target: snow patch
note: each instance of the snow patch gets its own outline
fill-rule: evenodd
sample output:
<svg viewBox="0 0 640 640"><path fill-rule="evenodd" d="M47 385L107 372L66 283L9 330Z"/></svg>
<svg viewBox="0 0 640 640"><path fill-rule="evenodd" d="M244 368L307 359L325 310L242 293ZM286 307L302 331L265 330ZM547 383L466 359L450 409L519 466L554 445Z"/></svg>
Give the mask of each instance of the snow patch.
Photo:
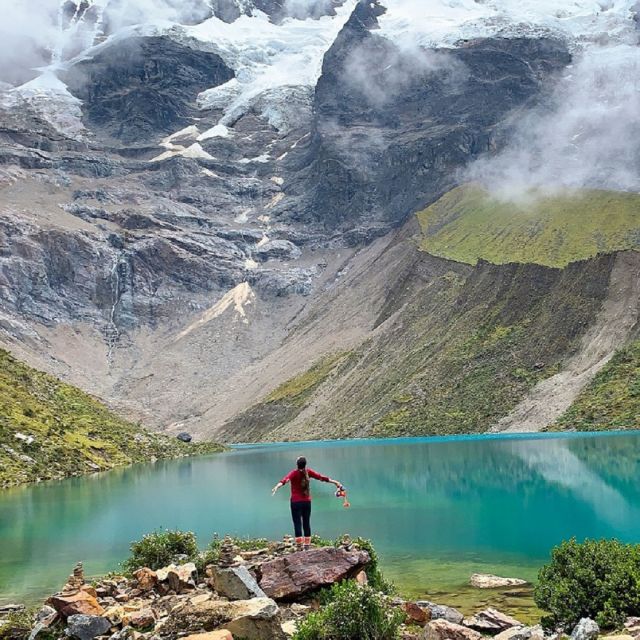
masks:
<svg viewBox="0 0 640 640"><path fill-rule="evenodd" d="M240 164L261 163L266 163L270 161L271 155L265 153L253 158L243 158L238 161Z"/></svg>
<svg viewBox="0 0 640 640"><path fill-rule="evenodd" d="M258 263L254 260L250 258L246 258L248 259L245 259L244 264L245 269L250 270L254 270L258 268Z"/></svg>
<svg viewBox="0 0 640 640"><path fill-rule="evenodd" d="M59 132L74 139L80 140L84 138L85 129L82 119L81 101L70 93L65 83L60 80L53 71L49 70L36 78L20 86L0 94L0 102L3 107L14 109L26 108L31 110L48 123Z"/></svg>
<svg viewBox="0 0 640 640"><path fill-rule="evenodd" d="M284 182L284 180L282 177L276 176L272 176L270 179L271 181L280 186L282 186Z"/></svg>
<svg viewBox="0 0 640 640"><path fill-rule="evenodd" d="M169 146L168 150L149 160L149 162L157 162L165 160L175 156L182 156L187 158L198 159L215 160L215 157L206 152L199 143L195 143L186 148L180 145L175 145L171 143L167 143L162 146Z"/></svg>
<svg viewBox="0 0 640 640"><path fill-rule="evenodd" d="M222 124L218 124L198 136L197 141L204 141L212 138L219 137L228 138L231 134L229 128Z"/></svg>
<svg viewBox="0 0 640 640"><path fill-rule="evenodd" d="M240 320L245 324L249 323L245 307L253 303L255 299L255 295L251 287L248 282L243 282L238 285L229 291L214 305L202 313L200 317L177 336L178 340L184 338L195 330L200 328L223 315L228 309L232 308L234 312L234 321Z"/></svg>

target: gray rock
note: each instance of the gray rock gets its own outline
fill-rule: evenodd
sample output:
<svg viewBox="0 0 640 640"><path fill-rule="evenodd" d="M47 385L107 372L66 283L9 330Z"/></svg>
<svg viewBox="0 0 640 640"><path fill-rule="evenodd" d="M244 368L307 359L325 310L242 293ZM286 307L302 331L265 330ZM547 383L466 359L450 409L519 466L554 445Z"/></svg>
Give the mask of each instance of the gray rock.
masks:
<svg viewBox="0 0 640 640"><path fill-rule="evenodd" d="M460 624L463 622L464 616L460 611L452 607L441 605L429 601L421 600L416 602L417 605L430 611L432 620L442 619L455 624Z"/></svg>
<svg viewBox="0 0 640 640"><path fill-rule="evenodd" d="M218 594L231 600L244 600L256 597L266 597L266 595L262 590L247 568L243 566L224 568L213 565L206 570L211 578L212 586Z"/></svg>
<svg viewBox="0 0 640 640"><path fill-rule="evenodd" d="M71 615L67 620L67 635L80 640L92 640L96 637L104 634L110 629L111 624L108 619L101 616L96 616L80 614Z"/></svg>
<svg viewBox="0 0 640 640"><path fill-rule="evenodd" d="M571 640L594 640L599 636L600 630L599 625L593 620L589 618L582 618L574 628L571 634Z"/></svg>
<svg viewBox="0 0 640 640"><path fill-rule="evenodd" d="M510 628L496 635L494 640L544 640L544 632L540 624L532 627L523 626Z"/></svg>
<svg viewBox="0 0 640 640"><path fill-rule="evenodd" d="M465 618L463 622L464 625L485 634L496 634L514 627L523 627L522 623L514 618L503 613L491 607L477 613L469 618Z"/></svg>

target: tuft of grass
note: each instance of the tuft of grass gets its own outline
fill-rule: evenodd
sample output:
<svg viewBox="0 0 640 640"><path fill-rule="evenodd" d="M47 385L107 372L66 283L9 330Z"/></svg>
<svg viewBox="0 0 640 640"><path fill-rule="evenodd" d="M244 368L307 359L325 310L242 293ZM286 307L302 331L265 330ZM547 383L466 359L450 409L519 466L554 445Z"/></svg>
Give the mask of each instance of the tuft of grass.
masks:
<svg viewBox="0 0 640 640"><path fill-rule="evenodd" d="M217 452L224 448L214 443L184 443L168 436L151 432L117 416L98 400L75 387L21 363L4 350L0 349L0 488L41 480L69 477L113 468L117 466L163 458L171 458ZM33 437L33 443L20 437Z"/></svg>
<svg viewBox="0 0 640 640"><path fill-rule="evenodd" d="M614 429L640 429L640 340L636 340L617 352L613 357L582 392L573 404L558 420L552 428L556 429L573 429L583 431L592 431Z"/></svg>
<svg viewBox="0 0 640 640"><path fill-rule="evenodd" d="M496 199L479 185L467 184L452 190L432 205L417 214L422 231L419 248L433 255L471 264L484 260L497 264L517 262L559 267L603 253L640 248L640 194L599 190L568 191L551 195L532 192L526 200L514 202Z"/></svg>

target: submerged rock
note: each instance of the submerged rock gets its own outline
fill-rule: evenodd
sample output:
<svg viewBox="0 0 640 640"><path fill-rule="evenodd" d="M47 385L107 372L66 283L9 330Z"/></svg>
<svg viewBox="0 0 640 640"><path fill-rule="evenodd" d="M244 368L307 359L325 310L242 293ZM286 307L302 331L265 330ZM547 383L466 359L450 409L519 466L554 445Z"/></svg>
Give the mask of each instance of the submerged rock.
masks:
<svg viewBox="0 0 640 640"><path fill-rule="evenodd" d="M488 589L515 586L519 586L527 584L526 580L515 578L509 578L497 576L490 574L473 574L470 579L471 586L483 589Z"/></svg>

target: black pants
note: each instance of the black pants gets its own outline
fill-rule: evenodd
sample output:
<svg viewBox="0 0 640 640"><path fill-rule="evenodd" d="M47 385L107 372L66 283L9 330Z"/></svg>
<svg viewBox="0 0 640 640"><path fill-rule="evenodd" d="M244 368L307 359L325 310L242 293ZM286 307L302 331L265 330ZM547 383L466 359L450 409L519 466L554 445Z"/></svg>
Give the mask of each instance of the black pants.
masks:
<svg viewBox="0 0 640 640"><path fill-rule="evenodd" d="M310 518L311 514L311 501L303 501L295 502L291 501L291 511L295 533L295 537L299 538L303 536L307 537L311 536Z"/></svg>

